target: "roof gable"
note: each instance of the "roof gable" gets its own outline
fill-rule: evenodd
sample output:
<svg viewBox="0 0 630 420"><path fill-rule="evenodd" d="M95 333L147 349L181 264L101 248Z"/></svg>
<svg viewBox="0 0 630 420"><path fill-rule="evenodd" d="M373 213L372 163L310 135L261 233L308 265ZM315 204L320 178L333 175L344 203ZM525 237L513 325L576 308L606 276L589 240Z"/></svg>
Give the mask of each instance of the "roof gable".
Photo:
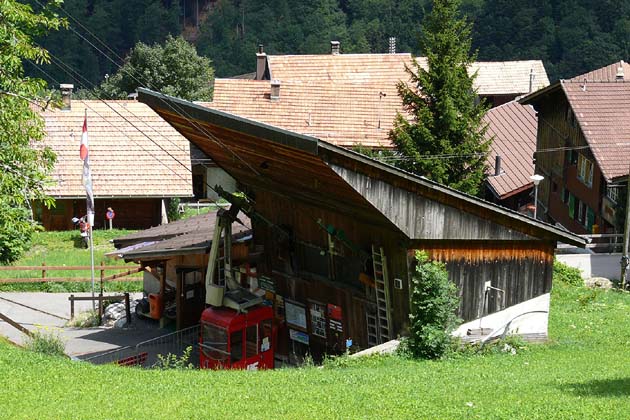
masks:
<svg viewBox="0 0 630 420"><path fill-rule="evenodd" d="M46 188L47 194L59 198L85 197L85 190L81 181L83 163L78 154L84 117L87 110L87 121L91 168L95 198L108 197L126 198L131 197L153 197L192 196L192 178L190 170L190 157L189 142L150 108L136 101L112 101L72 100L72 110L51 109L41 113L45 123L46 135L43 142L57 154L57 161L51 177L54 184Z"/></svg>

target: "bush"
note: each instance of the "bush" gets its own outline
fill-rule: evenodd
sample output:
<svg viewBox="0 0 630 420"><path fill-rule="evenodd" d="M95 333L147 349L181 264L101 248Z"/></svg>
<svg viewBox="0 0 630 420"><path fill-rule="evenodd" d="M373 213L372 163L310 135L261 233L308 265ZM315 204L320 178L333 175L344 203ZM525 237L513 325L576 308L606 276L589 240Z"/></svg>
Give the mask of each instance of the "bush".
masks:
<svg viewBox="0 0 630 420"><path fill-rule="evenodd" d="M553 271L553 282L560 282L571 285L576 286L582 286L584 283L579 269L571 267L557 260L554 260Z"/></svg>
<svg viewBox="0 0 630 420"><path fill-rule="evenodd" d="M169 353L165 356L158 354L156 363L153 366L153 368L164 370L173 369L183 370L186 369L192 369L194 368L193 364L189 361L192 350L192 346L188 346L180 357L174 354Z"/></svg>
<svg viewBox="0 0 630 420"><path fill-rule="evenodd" d="M168 221L170 222L175 221L180 219L181 215L179 212L180 199L176 197L172 198L168 201L167 212Z"/></svg>
<svg viewBox="0 0 630 420"><path fill-rule="evenodd" d="M41 331L34 331L31 336L27 340L25 346L28 350L48 355L59 356L65 356L65 345L60 337L56 334L52 332L50 333L45 333Z"/></svg>
<svg viewBox="0 0 630 420"><path fill-rule="evenodd" d="M99 326L99 322L98 315L97 311L89 310L90 311L83 312L79 314L73 319L67 322L66 326L70 327L79 328L89 328Z"/></svg>
<svg viewBox="0 0 630 420"><path fill-rule="evenodd" d="M429 261L428 256L425 252L416 251L416 266L412 281L410 320L410 335L405 345L412 356L419 358L433 359L442 357L450 347L453 339L451 333L459 321L456 315L456 311L459 305L459 299L456 286L450 281L444 264L436 261Z"/></svg>

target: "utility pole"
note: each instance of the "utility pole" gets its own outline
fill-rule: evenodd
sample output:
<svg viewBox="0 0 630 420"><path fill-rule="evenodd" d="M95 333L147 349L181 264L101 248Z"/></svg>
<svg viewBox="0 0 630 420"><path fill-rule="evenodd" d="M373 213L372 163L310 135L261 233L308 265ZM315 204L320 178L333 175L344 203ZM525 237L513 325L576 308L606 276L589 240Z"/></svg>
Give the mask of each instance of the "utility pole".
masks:
<svg viewBox="0 0 630 420"><path fill-rule="evenodd" d="M628 255L629 249L629 244L628 242L630 234L630 167L628 176L626 196L625 223L624 235L623 250L623 254L621 260L621 274L620 278L621 286L622 290L625 290L627 286L627 271L630 260Z"/></svg>

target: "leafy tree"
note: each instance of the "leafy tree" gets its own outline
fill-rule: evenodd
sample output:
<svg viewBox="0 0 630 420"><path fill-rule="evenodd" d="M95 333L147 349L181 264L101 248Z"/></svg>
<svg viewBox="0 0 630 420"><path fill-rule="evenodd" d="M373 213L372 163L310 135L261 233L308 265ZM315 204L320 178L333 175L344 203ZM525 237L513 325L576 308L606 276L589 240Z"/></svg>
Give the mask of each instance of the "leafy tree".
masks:
<svg viewBox="0 0 630 420"><path fill-rule="evenodd" d="M478 103L473 86L475 75L469 75L467 69L476 57L470 54L471 42L471 25L458 16L459 0L434 0L432 12L425 18L420 43L422 53L428 59L428 70L415 61L407 69L412 83L399 82L397 86L404 108L410 116L398 114L389 137L403 158L396 164L406 170L429 178L435 181L474 195L479 193L486 167L485 162L490 143L484 139L485 128L482 119L488 107L483 103Z"/></svg>
<svg viewBox="0 0 630 420"><path fill-rule="evenodd" d="M32 233L39 227L33 220L30 205L33 200L42 200L49 207L54 201L43 192L47 176L53 167L55 158L51 150L40 143L44 135L43 122L36 109L41 105L40 99L46 83L41 80L29 78L24 75L23 60L30 60L38 63L47 62L49 58L47 51L33 43L33 37L40 35L51 29L57 29L65 23L48 9L36 12L28 5L11 0L0 1L0 172L0 237L0 263L8 263L17 259L28 246ZM52 2L53 6L60 3Z"/></svg>
<svg viewBox="0 0 630 420"><path fill-rule="evenodd" d="M168 35L164 45L156 44L150 46L139 42L131 52L125 63L119 71L102 83L96 92L100 97L117 98L124 98L129 94L135 92L138 87L144 86L160 92L189 100L211 100L213 87L214 73L210 60L199 56L193 46L180 37L176 38Z"/></svg>
<svg viewBox="0 0 630 420"><path fill-rule="evenodd" d="M428 255L424 252L416 251L415 258L416 267L412 279L410 321L410 335L408 341L408 347L414 357L433 359L443 356L448 349L452 340L451 333L459 321L456 315L456 311L459 305L459 299L456 286L448 278L448 273L443 263L429 260Z"/></svg>

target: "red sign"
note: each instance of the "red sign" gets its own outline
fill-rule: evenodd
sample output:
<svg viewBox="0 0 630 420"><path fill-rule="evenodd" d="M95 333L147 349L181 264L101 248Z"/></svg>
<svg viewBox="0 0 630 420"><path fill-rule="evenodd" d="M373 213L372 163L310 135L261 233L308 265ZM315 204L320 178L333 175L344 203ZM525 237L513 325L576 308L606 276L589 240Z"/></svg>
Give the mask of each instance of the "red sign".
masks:
<svg viewBox="0 0 630 420"><path fill-rule="evenodd" d="M331 304L328 304L327 307L328 314L328 318L333 320L342 321L342 308L339 306Z"/></svg>

